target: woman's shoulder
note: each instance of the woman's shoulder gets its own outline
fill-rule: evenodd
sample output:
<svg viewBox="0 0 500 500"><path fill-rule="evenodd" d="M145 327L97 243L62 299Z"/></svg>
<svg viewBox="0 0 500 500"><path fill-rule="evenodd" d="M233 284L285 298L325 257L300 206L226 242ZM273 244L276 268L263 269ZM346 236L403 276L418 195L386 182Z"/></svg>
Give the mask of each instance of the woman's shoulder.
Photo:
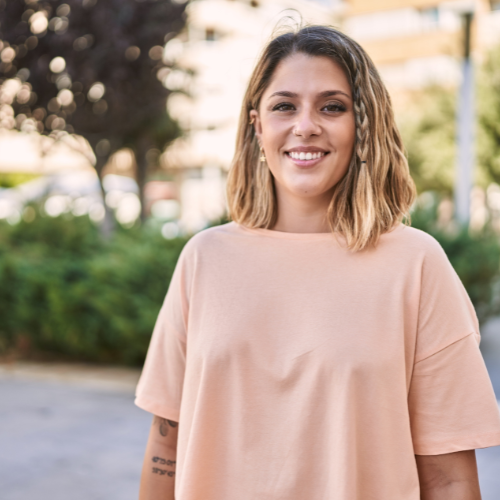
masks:
<svg viewBox="0 0 500 500"><path fill-rule="evenodd" d="M202 230L196 233L189 241L192 245L201 245L209 243L230 237L238 232L238 226L234 221L210 227Z"/></svg>
<svg viewBox="0 0 500 500"><path fill-rule="evenodd" d="M184 248L184 253L187 254L200 253L198 252L207 253L212 249L221 250L227 245L228 241L233 239L239 233L239 226L233 222L227 223L207 228L200 231L190 238Z"/></svg>
<svg viewBox="0 0 500 500"><path fill-rule="evenodd" d="M430 257L434 256L439 257L445 254L439 242L430 234L418 229L401 223L392 230L382 235L380 239L380 243L383 248L392 249L399 251L404 251L410 254L419 254Z"/></svg>

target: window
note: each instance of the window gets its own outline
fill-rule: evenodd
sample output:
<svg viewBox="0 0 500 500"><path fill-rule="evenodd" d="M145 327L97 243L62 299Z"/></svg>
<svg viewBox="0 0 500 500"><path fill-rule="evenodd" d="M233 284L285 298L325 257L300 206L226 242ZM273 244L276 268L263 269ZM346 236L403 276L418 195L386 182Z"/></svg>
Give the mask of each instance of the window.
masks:
<svg viewBox="0 0 500 500"><path fill-rule="evenodd" d="M215 34L215 30L212 28L206 28L205 33L205 40L208 41L215 41L216 37Z"/></svg>
<svg viewBox="0 0 500 500"><path fill-rule="evenodd" d="M422 27L424 31L432 30L437 28L439 24L440 18L439 14L439 10L436 6L431 8L420 9L420 15Z"/></svg>

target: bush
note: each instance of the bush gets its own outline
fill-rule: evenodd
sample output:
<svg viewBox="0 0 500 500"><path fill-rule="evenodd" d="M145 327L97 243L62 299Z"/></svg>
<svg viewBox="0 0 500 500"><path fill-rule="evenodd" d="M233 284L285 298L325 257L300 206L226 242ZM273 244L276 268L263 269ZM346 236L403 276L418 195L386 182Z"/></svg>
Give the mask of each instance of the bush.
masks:
<svg viewBox="0 0 500 500"><path fill-rule="evenodd" d="M147 228L118 231L110 241L102 241L96 228L85 217L69 219L62 217L52 219L40 217L31 224L24 222L12 227L5 224L0 227L0 347L4 352L16 346L36 352L48 352L67 358L89 361L140 365L143 361L154 325L179 255L187 239L164 240L158 233Z"/></svg>
<svg viewBox="0 0 500 500"><path fill-rule="evenodd" d="M487 226L480 231L472 232L466 227L460 226L453 222L445 227L439 226L437 214L437 200L426 207L419 207L413 212L411 225L432 235L440 243L465 287L475 308L480 322L484 322L488 317L500 313L500 279L500 246L498 236Z"/></svg>

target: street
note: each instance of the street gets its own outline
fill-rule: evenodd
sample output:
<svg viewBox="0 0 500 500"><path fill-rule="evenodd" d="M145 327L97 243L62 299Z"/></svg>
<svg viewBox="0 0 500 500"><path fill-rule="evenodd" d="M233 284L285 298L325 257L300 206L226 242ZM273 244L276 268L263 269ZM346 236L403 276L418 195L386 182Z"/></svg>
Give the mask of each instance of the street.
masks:
<svg viewBox="0 0 500 500"><path fill-rule="evenodd" d="M138 498L138 486L144 449L151 420L150 415L134 406L132 392L107 391L56 382L3 379L0 383L0 396L3 402L0 412L0 488L2 500L24 500L34 498L41 500L134 500Z"/></svg>

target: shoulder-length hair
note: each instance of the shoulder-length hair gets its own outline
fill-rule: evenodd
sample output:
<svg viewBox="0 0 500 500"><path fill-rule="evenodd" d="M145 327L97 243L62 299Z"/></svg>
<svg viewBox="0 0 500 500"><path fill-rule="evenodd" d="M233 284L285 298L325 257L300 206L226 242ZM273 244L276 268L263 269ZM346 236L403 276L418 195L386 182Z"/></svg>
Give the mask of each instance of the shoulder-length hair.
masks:
<svg viewBox="0 0 500 500"><path fill-rule="evenodd" d="M249 119L250 110L259 110L260 101L279 63L296 52L312 56L329 57L343 68L350 84L353 97L356 132L356 139L352 158L346 174L335 186L327 214L329 226L334 233L340 234L345 238L348 248L355 251L376 244L381 234L391 230L407 216L415 195L415 187L411 178L400 135L395 123L390 97L372 61L360 45L336 29L324 26L307 26L297 31L283 34L273 39L264 50L252 74L244 99L238 127L235 156L228 176L227 194L230 217L237 223L253 228L272 228L277 221L277 203L273 176L265 163L259 161L259 146L253 125Z"/></svg>

